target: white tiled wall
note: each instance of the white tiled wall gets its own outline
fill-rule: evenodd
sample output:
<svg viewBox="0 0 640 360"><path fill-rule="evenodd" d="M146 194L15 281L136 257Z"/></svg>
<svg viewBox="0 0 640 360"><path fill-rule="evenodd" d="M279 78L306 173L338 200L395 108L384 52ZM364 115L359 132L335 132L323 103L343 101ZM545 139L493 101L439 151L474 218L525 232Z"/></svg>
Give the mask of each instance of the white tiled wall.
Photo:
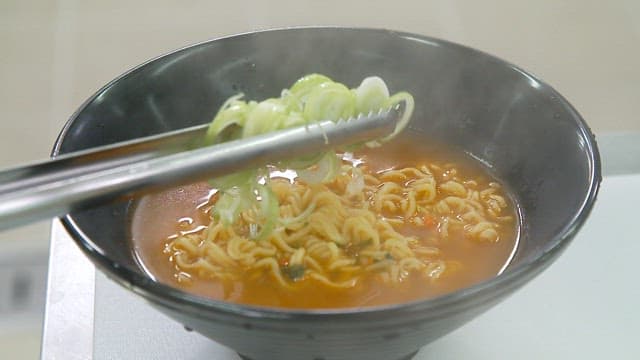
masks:
<svg viewBox="0 0 640 360"><path fill-rule="evenodd" d="M0 7L0 168L46 158L59 129L75 109L98 88L129 68L158 55L185 45L220 36L258 29L299 25L333 25L382 27L419 33L447 39L489 52L524 67L553 85L571 101L597 132L640 131L640 91L636 88L640 82L640 2L636 0L620 0L607 2L584 0L539 0L535 1L489 0L484 1L464 0L387 1L367 0L285 1L174 1L142 0L87 1L77 0L40 1L2 0ZM41 223L0 234L3 251L37 251L45 246L48 238L48 222Z"/></svg>

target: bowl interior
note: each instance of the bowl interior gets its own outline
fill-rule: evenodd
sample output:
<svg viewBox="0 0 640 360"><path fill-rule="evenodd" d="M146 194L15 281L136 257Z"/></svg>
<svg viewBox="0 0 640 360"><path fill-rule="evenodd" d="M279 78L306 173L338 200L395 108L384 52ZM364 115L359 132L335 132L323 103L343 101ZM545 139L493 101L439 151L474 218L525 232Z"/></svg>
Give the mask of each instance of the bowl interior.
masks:
<svg viewBox="0 0 640 360"><path fill-rule="evenodd" d="M250 100L276 96L300 76L309 73L321 73L354 87L366 76L377 75L386 80L391 91L407 90L416 98L416 108L410 127L428 139L437 139L458 147L489 166L513 190L523 216L521 244L507 273L538 260L569 239L582 222L595 196L599 179L598 155L592 135L579 116L563 98L548 86L520 69L484 53L439 40L384 30L324 28L320 29L293 29L253 33L204 43L177 51L140 66L107 85L86 102L70 120L58 140L54 153L64 153L209 122L225 98L243 91ZM97 264L114 276L123 276L114 267L127 269L141 278L146 275L138 266L129 245L128 232L130 203L117 203L74 212L65 219L76 238ZM136 278L120 279L142 288L151 285Z"/></svg>

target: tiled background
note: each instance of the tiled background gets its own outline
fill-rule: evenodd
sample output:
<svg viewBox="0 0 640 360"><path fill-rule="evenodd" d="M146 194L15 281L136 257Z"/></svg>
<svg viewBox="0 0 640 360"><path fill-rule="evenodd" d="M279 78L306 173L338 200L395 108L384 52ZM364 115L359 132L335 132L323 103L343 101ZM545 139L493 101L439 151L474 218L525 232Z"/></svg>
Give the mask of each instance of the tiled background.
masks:
<svg viewBox="0 0 640 360"><path fill-rule="evenodd" d="M414 32L447 39L486 51L519 65L539 76L564 94L584 116L596 133L640 131L640 92L637 88L640 81L640 2L636 0L620 0L607 2L584 0L546 0L528 1L498 0L476 1L450 0L412 1L342 0L312 1L173 1L88 1L74 0L40 1L2 0L0 7L0 168L46 158L58 132L65 121L83 101L104 84L129 68L156 56L183 46L215 37L258 29L299 25L333 25L381 27ZM48 237L48 221L0 234L1 254L0 269L17 269L27 263L39 274L43 273ZM0 353L13 354L12 358L37 358L41 316L37 300L32 305L33 312L19 316L0 316ZM36 297L41 293L41 277L35 276L30 283L35 289L31 294Z"/></svg>

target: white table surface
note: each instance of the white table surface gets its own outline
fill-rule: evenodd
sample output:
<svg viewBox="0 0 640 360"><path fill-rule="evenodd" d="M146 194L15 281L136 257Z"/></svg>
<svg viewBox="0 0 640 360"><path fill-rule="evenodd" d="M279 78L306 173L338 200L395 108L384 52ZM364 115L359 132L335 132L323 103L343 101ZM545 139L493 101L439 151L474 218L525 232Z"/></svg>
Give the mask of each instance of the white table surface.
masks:
<svg viewBox="0 0 640 360"><path fill-rule="evenodd" d="M638 280L640 247L637 234L640 197L640 173L633 171L626 174L612 161L604 169L613 175L605 176L595 207L589 219L566 252L546 271L502 303L461 328L422 349L414 359L640 359L640 350L637 341L640 331L640 284ZM203 359L240 360L234 352L193 332L186 332L182 326L158 312L99 273L95 273L93 267L83 256L58 222L53 223L49 286L42 359ZM602 145L603 161L621 151L612 151L610 146L623 143L619 137L604 137ZM640 157L627 157L628 168L637 169ZM638 150L638 141L629 141L628 146Z"/></svg>

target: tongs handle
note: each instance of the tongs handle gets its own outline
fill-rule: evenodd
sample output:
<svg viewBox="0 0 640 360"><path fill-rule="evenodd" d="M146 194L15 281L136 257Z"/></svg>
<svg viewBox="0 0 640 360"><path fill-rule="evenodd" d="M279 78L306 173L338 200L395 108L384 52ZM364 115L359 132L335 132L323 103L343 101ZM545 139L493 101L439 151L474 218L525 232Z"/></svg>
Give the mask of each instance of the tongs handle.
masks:
<svg viewBox="0 0 640 360"><path fill-rule="evenodd" d="M365 142L391 134L402 114L400 105L377 113L337 122L324 121L252 137L194 149L189 149L193 142L203 137L207 126L195 127L169 133L64 155L42 163L0 172L0 230L18 226L34 221L58 216L126 196L134 195L142 190L163 187L220 176L246 169L280 161L293 159L338 147Z"/></svg>

